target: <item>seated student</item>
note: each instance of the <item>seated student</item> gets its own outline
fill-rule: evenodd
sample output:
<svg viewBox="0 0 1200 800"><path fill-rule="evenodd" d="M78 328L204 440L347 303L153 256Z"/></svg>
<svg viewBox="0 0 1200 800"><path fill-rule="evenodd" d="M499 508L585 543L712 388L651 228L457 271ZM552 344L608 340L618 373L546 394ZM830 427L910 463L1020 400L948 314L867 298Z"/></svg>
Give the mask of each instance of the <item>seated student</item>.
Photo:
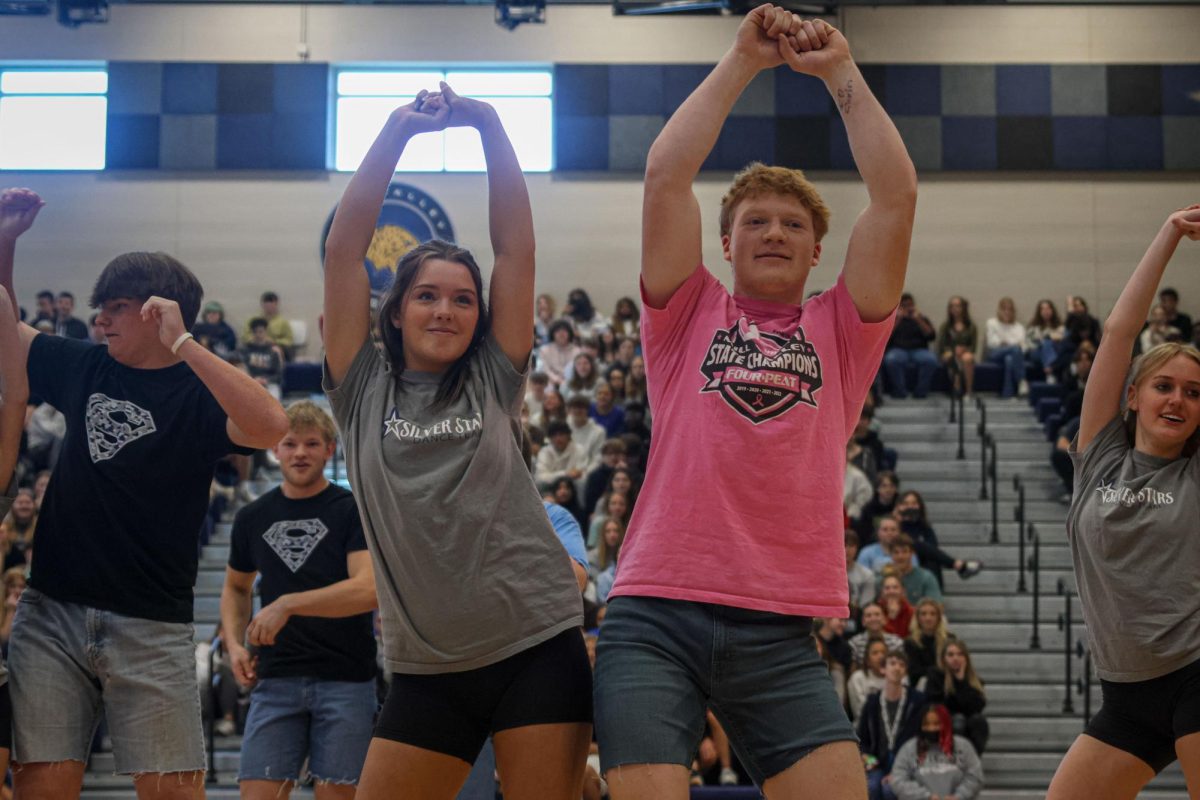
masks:
<svg viewBox="0 0 1200 800"><path fill-rule="evenodd" d="M877 601L884 611L885 619L884 630L902 638L908 635L913 613L913 606L908 602L901 579L888 568L885 572L881 585L879 597Z"/></svg>
<svg viewBox="0 0 1200 800"><path fill-rule="evenodd" d="M856 663L857 668L850 676L847 683L847 700L851 720L859 718L868 697L881 689L885 681L885 669L888 646L878 635L870 635L862 661Z"/></svg>
<svg viewBox="0 0 1200 800"><path fill-rule="evenodd" d="M1060 502L1069 503L1073 494L1074 466L1069 454L1072 441L1077 434L1080 426L1080 418L1076 417L1061 427L1053 449L1051 453L1051 463L1057 475L1063 483L1065 492L1060 498Z"/></svg>
<svg viewBox="0 0 1200 800"><path fill-rule="evenodd" d="M535 340L535 347L539 347L548 341L550 337L550 327L556 318L556 302L550 294L539 294L535 301L535 318L534 322Z"/></svg>
<svg viewBox="0 0 1200 800"><path fill-rule="evenodd" d="M926 702L925 695L907 685L908 671L907 659L903 652L887 653L884 670L884 684L880 691L868 697L858 718L857 731L867 773L869 800L880 800L892 797L889 778L896 755L906 742L917 735L921 719L920 710Z"/></svg>
<svg viewBox="0 0 1200 800"><path fill-rule="evenodd" d="M1153 307L1145 327L1137 339L1134 353L1135 357L1147 351L1160 344L1170 341L1181 341L1184 337L1183 331L1169 323L1167 312L1162 304L1158 304Z"/></svg>
<svg viewBox="0 0 1200 800"><path fill-rule="evenodd" d="M984 752L989 737L990 727L984 713L987 702L983 683L975 672L967 646L962 640L950 639L944 644L939 668L930 669L926 681L926 692L930 699L944 704L952 715L955 732L965 735L980 755Z"/></svg>
<svg viewBox="0 0 1200 800"><path fill-rule="evenodd" d="M949 712L940 704L930 703L920 712L921 726L918 735L905 743L896 754L889 784L897 800L976 800L983 787L983 769L977 753L969 741L953 733Z"/></svg>
<svg viewBox="0 0 1200 800"><path fill-rule="evenodd" d="M940 602L928 597L917 601L909 635L904 644L910 667L910 672L923 680L929 671L938 666L941 653L949 637L944 612Z"/></svg>
<svg viewBox="0 0 1200 800"><path fill-rule="evenodd" d="M914 552L913 541L907 534L901 533L894 540L890 551L892 558L894 574L900 579L909 603L915 604L923 598L931 598L938 601L942 600L942 591L932 573L928 570L913 564Z"/></svg>
<svg viewBox="0 0 1200 800"><path fill-rule="evenodd" d="M260 298L260 304L261 314L257 317L266 320L268 327L268 338L271 343L277 345L286 360L291 360L294 346L294 333L288 320L279 313L279 297L274 291L265 291ZM246 323L242 338L243 344L248 344L254 340L252 324L254 317Z"/></svg>
<svg viewBox="0 0 1200 800"><path fill-rule="evenodd" d="M578 397L591 401L596 387L602 383L594 356L587 350L594 350L594 343L585 341L583 345L586 349L576 355L564 376L560 391L570 400Z"/></svg>
<svg viewBox="0 0 1200 800"><path fill-rule="evenodd" d="M587 473L584 485L584 508L590 511L595 509L603 496L616 469L624 466L627 449L624 441L618 438L610 438L603 443L600 454L601 458L600 464Z"/></svg>
<svg viewBox="0 0 1200 800"><path fill-rule="evenodd" d="M596 546L588 551L589 571L593 576L597 576L616 563L625 532L625 526L619 517L609 517L604 520Z"/></svg>
<svg viewBox="0 0 1200 800"><path fill-rule="evenodd" d="M876 539L876 529L883 518L893 518L893 511L899 488L899 480L894 471L883 470L878 473L874 482L874 492L872 497L862 509L858 518L852 521L863 548L875 543Z"/></svg>
<svg viewBox="0 0 1200 800"><path fill-rule="evenodd" d="M530 375L528 383L528 389L525 395L524 402L529 411L529 423L544 428L546 421L542 411L549 384L549 376L543 372L535 372Z"/></svg>
<svg viewBox="0 0 1200 800"><path fill-rule="evenodd" d="M576 343L576 336L570 321L559 319L551 324L549 330L549 340L537 349L538 370L547 374L550 382L557 390L564 381L564 375L576 356L580 351Z"/></svg>
<svg viewBox="0 0 1200 800"><path fill-rule="evenodd" d="M609 438L618 436L625 432L625 411L621 406L615 405L614 393L609 383L605 381L597 384L593 392L593 401L589 408L589 417L603 428Z"/></svg>
<svg viewBox="0 0 1200 800"><path fill-rule="evenodd" d="M274 448L284 480L280 486L239 510L233 525L229 559L221 600L223 642L238 684L252 689L238 774L243 799L285 798L307 771L317 783L316 794L324 800L350 800L370 744L376 709L376 645L371 614L378 605L372 564L354 495L324 478L324 467L335 451L337 433L333 420L311 401L300 401L287 408L291 430ZM253 614L255 584L260 580L262 609Z"/></svg>
<svg viewBox="0 0 1200 800"><path fill-rule="evenodd" d="M814 621L814 635L818 654L825 664L840 704L844 710L847 706L848 674L846 667L827 649L827 643L817 632L824 620L817 617Z"/></svg>
<svg viewBox="0 0 1200 800"><path fill-rule="evenodd" d="M843 487L843 504L847 517L851 519L857 518L860 514L862 509L871 498L873 493L871 483L866 474L847 458Z"/></svg>
<svg viewBox="0 0 1200 800"><path fill-rule="evenodd" d="M587 543L589 547L595 547L599 542L603 528L609 520L617 520L623 526L627 526L632 514L630 495L617 492L609 492L602 499L602 510L594 514L588 527Z"/></svg>
<svg viewBox="0 0 1200 800"><path fill-rule="evenodd" d="M223 358L227 358L238 349L238 344L236 332L225 320L223 306L218 301L213 300L207 302L203 308L201 318L193 326L191 330L197 341L204 346Z"/></svg>
<svg viewBox="0 0 1200 800"><path fill-rule="evenodd" d="M580 505L576 485L576 481L566 476L561 476L553 482L543 498L546 501L559 505L570 513L576 520L582 529L587 519L587 515Z"/></svg>
<svg viewBox="0 0 1200 800"><path fill-rule="evenodd" d="M914 397L923 398L928 394L937 365L937 357L929 350L929 344L936 336L936 331L930 320L917 309L913 295L905 292L901 296L892 333L882 363L891 384L891 395L900 400L907 396L909 388L906 384L906 369L909 364L915 364L917 369L916 383L912 389Z"/></svg>
<svg viewBox="0 0 1200 800"><path fill-rule="evenodd" d="M1037 310L1026 329L1026 347L1027 357L1035 374L1040 373L1043 380L1048 383L1056 383L1055 366L1058 360L1065 332L1055 305L1050 299L1043 299L1038 302Z"/></svg>
<svg viewBox="0 0 1200 800"><path fill-rule="evenodd" d="M586 457L586 464L583 469L585 475L601 463L601 449L608 436L604 428L596 423L589 415L590 399L579 395L570 397L566 404L567 418L571 430L572 440L581 447Z"/></svg>
<svg viewBox="0 0 1200 800"><path fill-rule="evenodd" d="M876 595L876 576L872 571L857 561L858 547L858 537L853 530L846 530L844 536L849 587L849 599L850 619L857 623L862 610Z"/></svg>
<svg viewBox="0 0 1200 800"><path fill-rule="evenodd" d="M904 650L903 638L894 634L885 631L885 618L883 609L877 602L871 602L862 608L862 632L851 637L848 641L856 663L863 663L866 647L871 637L883 639L889 652Z"/></svg>
<svg viewBox="0 0 1200 800"><path fill-rule="evenodd" d="M876 542L861 548L858 557L858 562L876 574L882 573L883 569L893 563L891 555L891 548L901 532L901 522L893 515L880 518L875 535ZM919 565L919 560L914 553L912 564Z"/></svg>
<svg viewBox="0 0 1200 800"><path fill-rule="evenodd" d="M626 401L626 369L621 363L613 363L607 369L604 374L605 379L613 393L614 402L623 408Z"/></svg>
<svg viewBox="0 0 1200 800"><path fill-rule="evenodd" d="M270 392L273 397L279 398L285 360L281 348L269 338L267 320L261 317L257 317L248 322L252 337L240 350L240 354L250 376Z"/></svg>
<svg viewBox="0 0 1200 800"><path fill-rule="evenodd" d="M908 490L901 495L895 507L895 514L900 523L901 531L908 534L912 539L915 552L920 558L919 566L923 566L933 573L939 584L942 585L942 567L953 568L964 580L972 577L982 570L984 565L981 561L956 559L949 555L939 547L937 536L928 521L925 503L921 494L913 490Z"/></svg>
<svg viewBox="0 0 1200 800"><path fill-rule="evenodd" d="M986 320L985 329L986 361L991 364L1000 365L1003 369L1003 382L1000 396L1006 398L1027 393L1028 387L1024 380L1024 348L1026 344L1026 327L1016 319L1015 302L1009 297L1004 297L998 302L996 317Z"/></svg>
<svg viewBox="0 0 1200 800"><path fill-rule="evenodd" d="M969 399L973 389L975 358L978 336L977 329L970 317L968 300L960 296L952 296L948 303L946 319L939 328L937 344L936 348L939 354L939 360L944 364L954 363L956 367L956 381L961 378L961 389Z"/></svg>
<svg viewBox="0 0 1200 800"><path fill-rule="evenodd" d="M587 456L583 448L573 441L571 429L566 422L553 422L548 425L547 430L550 445L541 448L538 454L535 475L539 488L546 489L563 477L575 481L581 479L587 467Z"/></svg>

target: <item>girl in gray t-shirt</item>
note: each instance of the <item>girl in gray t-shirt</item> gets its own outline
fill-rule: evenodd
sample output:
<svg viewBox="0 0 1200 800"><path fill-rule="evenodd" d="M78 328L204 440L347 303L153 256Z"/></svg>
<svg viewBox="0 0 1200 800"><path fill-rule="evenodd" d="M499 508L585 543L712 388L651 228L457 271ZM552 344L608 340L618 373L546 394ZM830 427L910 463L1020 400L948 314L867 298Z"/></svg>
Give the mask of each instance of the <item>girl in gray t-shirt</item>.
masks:
<svg viewBox="0 0 1200 800"><path fill-rule="evenodd" d="M590 669L581 633L582 602L569 557L556 535L521 456L519 413L533 336L534 237L528 194L517 158L493 107L456 95L443 82L440 93L421 92L413 102L394 111L344 192L326 242L324 385L343 436L347 467L375 565L386 668L394 674L363 771L358 798L391 797L398 785L416 797L455 796L487 736L492 735L507 797L579 797L591 728ZM370 287L364 259L385 270L388 247L372 245L379 212L397 163L410 137L464 125L480 133L488 170L490 228L495 257L488 311L479 268L469 251L437 240L414 247L400 258L392 286L379 302L377 350L370 335Z"/></svg>
<svg viewBox="0 0 1200 800"><path fill-rule="evenodd" d="M1106 324L1085 391L1079 430L1070 452L1075 465L1074 497L1067 519L1068 536L1093 657L1102 683L1103 705L1062 762L1048 793L1051 799L1094 796L1097 787L1104 787L1107 798L1133 798L1156 773L1180 756L1191 784L1200 771L1200 593L1197 589L1200 558L1200 350L1182 343L1165 343L1146 352L1133 364L1131 381L1126 382L1133 345L1146 318L1165 267L1182 238L1200 239L1200 204L1174 212L1163 225L1125 287Z"/></svg>

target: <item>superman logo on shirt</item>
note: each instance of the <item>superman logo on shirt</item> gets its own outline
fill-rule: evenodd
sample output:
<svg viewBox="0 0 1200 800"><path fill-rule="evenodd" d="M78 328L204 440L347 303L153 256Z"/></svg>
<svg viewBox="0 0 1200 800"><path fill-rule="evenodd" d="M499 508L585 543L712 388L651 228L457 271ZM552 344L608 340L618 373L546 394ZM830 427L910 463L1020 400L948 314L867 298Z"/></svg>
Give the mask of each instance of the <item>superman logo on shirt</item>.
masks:
<svg viewBox="0 0 1200 800"><path fill-rule="evenodd" d="M818 406L814 393L823 384L820 358L800 327L791 337L762 332L743 316L729 328L716 331L700 370L707 381L700 392L716 392L736 411L756 425L782 415L798 403Z"/></svg>

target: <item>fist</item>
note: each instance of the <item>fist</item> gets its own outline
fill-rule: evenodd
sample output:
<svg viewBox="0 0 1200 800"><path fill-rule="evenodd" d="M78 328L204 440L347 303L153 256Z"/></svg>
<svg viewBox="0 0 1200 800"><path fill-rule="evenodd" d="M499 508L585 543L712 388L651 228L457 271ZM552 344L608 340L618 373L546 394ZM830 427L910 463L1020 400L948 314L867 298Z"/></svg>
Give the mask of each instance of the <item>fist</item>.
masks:
<svg viewBox="0 0 1200 800"><path fill-rule="evenodd" d="M410 136L422 133L442 131L447 127L451 111L439 100L435 100L438 96L422 89L412 103L399 107L392 112L390 122L398 127L406 134Z"/></svg>
<svg viewBox="0 0 1200 800"><path fill-rule="evenodd" d="M45 203L35 191L22 188L11 188L0 192L0 238L14 240L30 228Z"/></svg>
<svg viewBox="0 0 1200 800"><path fill-rule="evenodd" d="M739 27L734 44L734 51L749 59L757 69L769 69L784 63L781 53L780 42L789 49L799 48L799 43L795 37L801 26L800 18L784 9L770 4L765 4L756 8L747 15Z"/></svg>
<svg viewBox="0 0 1200 800"><path fill-rule="evenodd" d="M146 301L141 310L142 320L146 322L154 322L158 328L160 340L166 348L172 347L182 334L187 331L177 302L157 296L153 296Z"/></svg>
<svg viewBox="0 0 1200 800"><path fill-rule="evenodd" d="M1185 236L1194 241L1200 240L1200 204L1193 204L1177 211L1169 217L1171 224Z"/></svg>
<svg viewBox="0 0 1200 800"><path fill-rule="evenodd" d="M837 67L850 59L848 43L843 35L836 29L822 20L803 20L791 40L780 39L777 44L782 62L787 64L794 71L827 80L832 78ZM850 89L839 89L839 106L848 101L844 91L854 91Z"/></svg>

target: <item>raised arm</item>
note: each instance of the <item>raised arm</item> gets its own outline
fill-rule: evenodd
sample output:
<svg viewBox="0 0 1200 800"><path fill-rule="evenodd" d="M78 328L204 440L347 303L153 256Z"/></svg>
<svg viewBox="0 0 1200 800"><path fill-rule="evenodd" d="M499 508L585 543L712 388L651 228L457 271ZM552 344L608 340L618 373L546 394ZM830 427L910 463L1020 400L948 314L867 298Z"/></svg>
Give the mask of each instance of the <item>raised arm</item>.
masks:
<svg viewBox="0 0 1200 800"><path fill-rule="evenodd" d="M158 325L160 341L167 348L178 347L174 354L187 363L216 400L227 416L227 432L230 440L239 445L262 449L273 447L288 431L289 423L281 404L256 380L221 358L192 338L180 340L187 332L177 302L160 297L151 297L143 305L141 312L143 319L155 321Z"/></svg>
<svg viewBox="0 0 1200 800"><path fill-rule="evenodd" d="M799 51L779 45L780 52L792 70L822 78L835 102L844 122L855 163L865 183L870 202L857 221L850 237L843 274L849 291L863 321L882 321L897 304L904 285L916 204L917 174L897 129L871 91L851 55L844 35L820 21L806 24L799 37Z"/></svg>
<svg viewBox="0 0 1200 800"><path fill-rule="evenodd" d="M26 407L29 395L29 387L26 369L26 349L20 340L15 313L8 292L0 292L0 398L2 402L0 409L0 493L9 485L18 458L22 433L24 428Z"/></svg>
<svg viewBox="0 0 1200 800"><path fill-rule="evenodd" d="M535 237L529 195L518 158L494 108L486 103L457 95L444 81L440 86L442 99L450 106L449 126L467 126L475 128L480 134L487 167L489 199L489 232L495 260L490 283L489 298L492 331L503 352L518 370L523 370L528 363L534 336Z"/></svg>
<svg viewBox="0 0 1200 800"><path fill-rule="evenodd" d="M19 305L16 297L13 279L14 273L16 240L31 227L41 209L45 204L37 193L29 189L7 189L0 193L0 283L6 290L11 301L10 311L18 321L18 334L24 356L28 353L29 344L37 334L36 330L19 320Z"/></svg>
<svg viewBox="0 0 1200 800"><path fill-rule="evenodd" d="M644 183L641 278L649 304L661 308L700 265L702 255L700 207L691 186L716 141L723 124L740 94L759 72L783 63L775 40L786 41L800 29L800 19L783 9L767 4L754 9L741 23L734 44L708 76L671 117L649 151Z"/></svg>
<svg viewBox="0 0 1200 800"><path fill-rule="evenodd" d="M1077 440L1077 452L1083 452L1098 432L1119 413L1121 399L1135 341L1148 315L1165 268L1183 236L1200 240L1200 205L1193 205L1173 213L1161 227L1128 281L1104 325L1103 334L1086 384Z"/></svg>
<svg viewBox="0 0 1200 800"><path fill-rule="evenodd" d="M279 632L292 616L307 616L331 618L347 617L374 610L378 605L371 557L366 549L347 554L348 578L318 589L282 595L261 610L250 623L246 631L250 643L256 645L273 645Z"/></svg>
<svg viewBox="0 0 1200 800"><path fill-rule="evenodd" d="M414 101L393 111L349 183L338 206L326 241L324 297L324 339L326 360L333 383L340 384L355 356L369 335L370 319L370 285L364 266L364 260L374 234L380 210L398 161L410 139L419 133L442 130L448 117L448 108L444 107L436 114L426 114L418 110L428 94L424 89Z"/></svg>

